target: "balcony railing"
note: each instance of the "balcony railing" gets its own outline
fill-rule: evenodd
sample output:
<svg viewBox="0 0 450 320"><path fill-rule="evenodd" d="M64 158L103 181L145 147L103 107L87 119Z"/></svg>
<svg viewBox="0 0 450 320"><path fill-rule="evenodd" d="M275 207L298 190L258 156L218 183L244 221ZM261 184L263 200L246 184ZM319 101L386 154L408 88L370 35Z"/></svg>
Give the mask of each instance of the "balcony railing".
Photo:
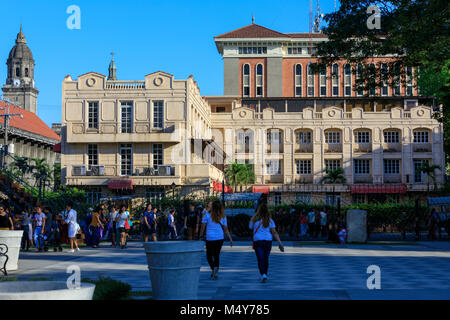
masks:
<svg viewBox="0 0 450 320"><path fill-rule="evenodd" d="M107 81L106 84L106 89L118 89L122 90L137 89L145 89L145 81Z"/></svg>
<svg viewBox="0 0 450 320"><path fill-rule="evenodd" d="M390 175L384 175L383 180L384 183L400 183L402 182L402 178L400 174L395 174Z"/></svg>
<svg viewBox="0 0 450 320"><path fill-rule="evenodd" d="M358 183L365 183L372 184L373 182L373 177L370 175L357 175L355 174L353 178L355 184Z"/></svg>
<svg viewBox="0 0 450 320"><path fill-rule="evenodd" d="M269 175L264 178L265 183L283 183L283 175Z"/></svg>
<svg viewBox="0 0 450 320"><path fill-rule="evenodd" d="M129 132L122 132L122 122L115 122L101 121L97 126L97 128L89 128L87 123L83 122L69 122L68 125L71 130L68 134L109 134L132 133L174 133L176 129L176 124L173 122L165 122L163 128L155 128L147 121L136 121L130 124L131 127L124 130Z"/></svg>
<svg viewBox="0 0 450 320"><path fill-rule="evenodd" d="M324 149L325 153L341 153L342 151L342 144L325 144Z"/></svg>
<svg viewBox="0 0 450 320"><path fill-rule="evenodd" d="M268 153L283 153L283 144L267 144L266 151Z"/></svg>
<svg viewBox="0 0 450 320"><path fill-rule="evenodd" d="M312 153L313 151L313 144L295 144L295 152L298 153Z"/></svg>
<svg viewBox="0 0 450 320"><path fill-rule="evenodd" d="M314 177L311 173L311 175L298 175L295 179L295 183L300 184L309 184L314 182Z"/></svg>
<svg viewBox="0 0 450 320"><path fill-rule="evenodd" d="M355 153L368 153L372 152L372 144L370 143L356 143L353 145L353 149Z"/></svg>
<svg viewBox="0 0 450 320"><path fill-rule="evenodd" d="M402 145L399 143L392 143L386 144L387 143L383 144L383 152L387 153L392 152L401 152L402 150Z"/></svg>
<svg viewBox="0 0 450 320"><path fill-rule="evenodd" d="M431 143L425 143L423 144L413 144L413 151L416 152L432 152L432 147Z"/></svg>
<svg viewBox="0 0 450 320"><path fill-rule="evenodd" d="M235 149L235 152L238 153L253 153L253 147L249 145L237 145Z"/></svg>

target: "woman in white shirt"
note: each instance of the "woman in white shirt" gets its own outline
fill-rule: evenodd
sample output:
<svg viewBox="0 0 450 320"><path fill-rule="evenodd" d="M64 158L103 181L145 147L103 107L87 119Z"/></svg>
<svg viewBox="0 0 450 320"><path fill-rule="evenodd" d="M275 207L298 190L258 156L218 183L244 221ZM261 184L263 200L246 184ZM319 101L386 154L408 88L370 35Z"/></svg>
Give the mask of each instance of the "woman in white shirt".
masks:
<svg viewBox="0 0 450 320"><path fill-rule="evenodd" d="M274 237L278 242L280 251L284 252L284 247L276 230L276 227L266 204L261 204L258 208L256 214L252 218L249 224L249 228L253 231L253 247L257 256L258 266L261 277L261 280L264 284L267 280L268 269L269 263L269 257L272 246L272 241Z"/></svg>
<svg viewBox="0 0 450 320"><path fill-rule="evenodd" d="M121 205L120 211L116 218L116 222L117 232L120 233L120 241L121 249L125 249L126 239L127 236L125 228L125 224L126 222L129 218L129 214L125 205Z"/></svg>
<svg viewBox="0 0 450 320"><path fill-rule="evenodd" d="M65 219L65 223L68 224L68 236L70 240L70 244L71 248L68 252L74 252L74 245L75 243L76 250L79 251L81 250L78 247L76 236L80 228L77 222L77 212L73 209L72 208L72 203L68 203L66 206L67 214L67 218Z"/></svg>
<svg viewBox="0 0 450 320"><path fill-rule="evenodd" d="M211 208L211 212L205 212L202 221L200 237L203 235L206 227L206 254L208 262L212 271L211 278L212 279L217 281L220 261L220 253L224 240L224 233L226 233L229 239L231 248L233 246L233 242L227 226L227 220L224 211L224 209L220 201L213 201Z"/></svg>

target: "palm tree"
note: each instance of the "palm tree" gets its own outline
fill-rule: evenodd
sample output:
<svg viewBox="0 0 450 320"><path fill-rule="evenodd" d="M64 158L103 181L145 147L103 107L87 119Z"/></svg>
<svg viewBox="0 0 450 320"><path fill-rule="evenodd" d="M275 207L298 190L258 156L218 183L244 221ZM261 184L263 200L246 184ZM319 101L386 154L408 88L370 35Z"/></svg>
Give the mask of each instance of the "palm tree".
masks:
<svg viewBox="0 0 450 320"><path fill-rule="evenodd" d="M255 174L253 168L253 166L249 164L243 164L241 171L242 173L242 178L241 183L244 184L245 188L246 191L249 184L253 184L255 181Z"/></svg>
<svg viewBox="0 0 450 320"><path fill-rule="evenodd" d="M239 164L235 162L231 163L233 164L228 165L226 169L225 170L225 176L226 180L229 184L234 186L234 190L236 193L237 189L237 185L241 184L242 179L243 175L242 170L242 164Z"/></svg>
<svg viewBox="0 0 450 320"><path fill-rule="evenodd" d="M21 176L22 181L28 172L29 173L30 173L32 169L28 162L30 158L24 157L15 156L12 165L12 167L18 170Z"/></svg>
<svg viewBox="0 0 450 320"><path fill-rule="evenodd" d="M35 186L39 186L39 194L41 194L41 188L43 182L44 184L44 193L45 191L45 182L49 180L51 177L51 171L49 166L46 162L45 159L40 159L34 158L30 160L34 163L32 166L32 170L33 176L35 179Z"/></svg>
<svg viewBox="0 0 450 320"><path fill-rule="evenodd" d="M333 170L326 168L326 174L325 176L321 178L321 183L325 183L332 184L333 186L333 193L332 191L333 197L333 206L335 203L335 185L338 184L345 184L346 180L343 169L339 167Z"/></svg>
<svg viewBox="0 0 450 320"><path fill-rule="evenodd" d="M431 164L427 161L426 161L422 163L423 164L419 167L419 171L426 174L428 178L427 181L427 191L429 197L430 189L430 177L433 182L434 186L434 188L435 192L437 188L436 179L435 170L441 170L441 167L438 165L433 165Z"/></svg>

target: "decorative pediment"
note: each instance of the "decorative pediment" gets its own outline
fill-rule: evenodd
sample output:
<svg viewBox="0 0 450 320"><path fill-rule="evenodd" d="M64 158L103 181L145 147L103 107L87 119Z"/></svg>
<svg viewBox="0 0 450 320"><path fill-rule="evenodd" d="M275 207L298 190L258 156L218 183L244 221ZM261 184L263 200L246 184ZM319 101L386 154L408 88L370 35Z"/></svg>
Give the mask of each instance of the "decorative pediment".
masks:
<svg viewBox="0 0 450 320"><path fill-rule="evenodd" d="M159 89L172 89L172 84L174 76L171 74L162 71L158 71L153 73L146 75L145 80L145 86L146 88Z"/></svg>
<svg viewBox="0 0 450 320"><path fill-rule="evenodd" d="M240 119L254 119L254 110L250 108L246 107L241 107L233 110L233 119L239 120Z"/></svg>
<svg viewBox="0 0 450 320"><path fill-rule="evenodd" d="M104 88L104 83L106 80L106 76L95 72L89 72L78 77L78 88L81 90L99 90Z"/></svg>

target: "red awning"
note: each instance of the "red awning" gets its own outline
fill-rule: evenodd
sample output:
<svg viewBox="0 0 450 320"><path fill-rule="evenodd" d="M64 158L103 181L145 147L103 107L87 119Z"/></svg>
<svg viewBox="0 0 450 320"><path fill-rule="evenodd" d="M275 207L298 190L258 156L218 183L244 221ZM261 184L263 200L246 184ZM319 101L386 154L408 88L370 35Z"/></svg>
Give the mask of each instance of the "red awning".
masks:
<svg viewBox="0 0 450 320"><path fill-rule="evenodd" d="M218 192L222 192L222 184L221 182L213 181L213 191ZM230 187L226 185L225 186L225 193L233 193L233 189Z"/></svg>
<svg viewBox="0 0 450 320"><path fill-rule="evenodd" d="M61 143L56 143L58 144L53 145L53 151L57 153L61 153Z"/></svg>
<svg viewBox="0 0 450 320"><path fill-rule="evenodd" d="M252 188L252 192L255 193L261 193L268 194L270 190L270 187L268 186L253 186Z"/></svg>
<svg viewBox="0 0 450 320"><path fill-rule="evenodd" d="M118 190L116 189L125 190L132 190L133 188L133 180L131 179L112 179L108 181L108 187L109 189Z"/></svg>
<svg viewBox="0 0 450 320"><path fill-rule="evenodd" d="M351 188L351 193L354 194L378 194L376 193L385 194L403 194L407 193L407 186L405 185L352 185Z"/></svg>

